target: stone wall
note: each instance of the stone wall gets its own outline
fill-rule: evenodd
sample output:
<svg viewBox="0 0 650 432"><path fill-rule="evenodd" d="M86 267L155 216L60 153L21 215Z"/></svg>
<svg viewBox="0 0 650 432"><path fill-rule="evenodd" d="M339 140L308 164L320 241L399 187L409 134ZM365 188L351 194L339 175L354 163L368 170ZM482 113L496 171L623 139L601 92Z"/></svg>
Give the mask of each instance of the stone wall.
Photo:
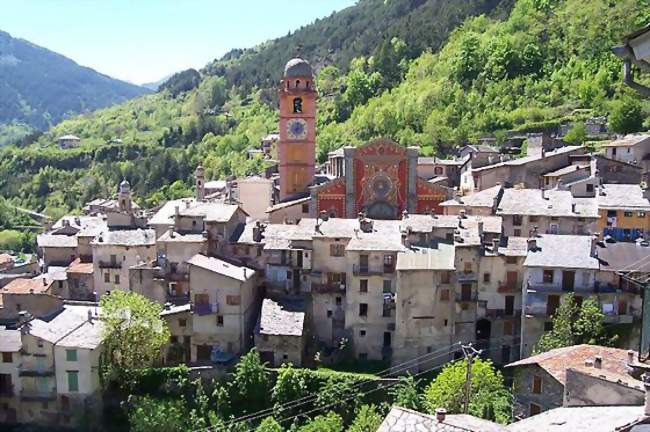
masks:
<svg viewBox="0 0 650 432"><path fill-rule="evenodd" d="M537 365L526 365L516 367L514 372L513 393L514 398L513 411L513 415L515 419L528 417L531 403L540 406L543 411L563 406L564 386L542 368ZM533 380L536 375L542 379L541 394L533 393Z"/></svg>

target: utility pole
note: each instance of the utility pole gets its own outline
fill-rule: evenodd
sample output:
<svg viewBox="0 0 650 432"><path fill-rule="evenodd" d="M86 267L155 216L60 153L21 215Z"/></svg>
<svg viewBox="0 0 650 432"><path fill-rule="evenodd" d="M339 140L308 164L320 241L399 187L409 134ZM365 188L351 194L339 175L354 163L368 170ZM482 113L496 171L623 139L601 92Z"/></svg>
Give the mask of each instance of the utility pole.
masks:
<svg viewBox="0 0 650 432"><path fill-rule="evenodd" d="M467 362L467 367L464 397L463 413L467 414L469 409L469 403L471 396L472 367L474 358L476 355L480 355L481 351L474 348L471 342L465 345L461 345L462 352Z"/></svg>

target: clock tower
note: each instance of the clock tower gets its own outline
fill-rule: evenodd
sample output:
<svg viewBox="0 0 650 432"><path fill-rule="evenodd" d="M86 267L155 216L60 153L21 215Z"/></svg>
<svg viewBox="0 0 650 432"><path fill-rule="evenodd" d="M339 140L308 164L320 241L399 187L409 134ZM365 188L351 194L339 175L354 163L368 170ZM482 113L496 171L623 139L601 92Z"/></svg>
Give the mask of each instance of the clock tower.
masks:
<svg viewBox="0 0 650 432"><path fill-rule="evenodd" d="M306 193L313 182L315 169L315 124L317 93L315 87L312 69L309 63L300 57L292 58L286 65L283 78L278 89L279 95L280 112L279 131L280 137L278 148L280 184L280 201L285 200L299 194Z"/></svg>

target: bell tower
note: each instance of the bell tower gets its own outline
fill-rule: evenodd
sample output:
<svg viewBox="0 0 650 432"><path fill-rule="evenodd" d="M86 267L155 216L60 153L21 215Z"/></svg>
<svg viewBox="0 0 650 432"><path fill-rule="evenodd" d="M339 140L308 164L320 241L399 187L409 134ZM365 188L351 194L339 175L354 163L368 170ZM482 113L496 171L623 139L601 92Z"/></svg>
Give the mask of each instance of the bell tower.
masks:
<svg viewBox="0 0 650 432"><path fill-rule="evenodd" d="M279 170L280 178L280 201L284 200L295 195L308 192L309 186L313 183L315 168L315 124L317 95L311 65L299 56L292 59L286 64L282 81L278 90L279 94L280 114L279 129L280 137L278 145Z"/></svg>

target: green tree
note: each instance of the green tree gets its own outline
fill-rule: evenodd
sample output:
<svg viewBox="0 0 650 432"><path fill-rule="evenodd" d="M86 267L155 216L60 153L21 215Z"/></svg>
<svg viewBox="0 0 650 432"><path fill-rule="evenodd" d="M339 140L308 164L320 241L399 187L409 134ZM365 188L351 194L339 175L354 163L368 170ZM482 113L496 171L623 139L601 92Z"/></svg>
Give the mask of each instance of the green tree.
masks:
<svg viewBox="0 0 650 432"><path fill-rule="evenodd" d="M343 421L341 417L334 412L330 411L325 415L321 415L316 417L308 423L298 429L298 432L343 432Z"/></svg>
<svg viewBox="0 0 650 432"><path fill-rule="evenodd" d="M255 432L283 432L283 430L279 423L272 417L266 417L255 430Z"/></svg>
<svg viewBox="0 0 650 432"><path fill-rule="evenodd" d="M186 417L186 407L182 400L161 400L146 396L137 398L133 397L128 401L130 406L128 412L129 426L129 430L133 432L184 432L188 429L184 421Z"/></svg>
<svg viewBox="0 0 650 432"><path fill-rule="evenodd" d="M352 419L357 406L360 400L360 395L358 387L353 387L353 380L343 377L330 376L324 384L320 387L316 401L316 406L326 409L334 411L340 415L346 423Z"/></svg>
<svg viewBox="0 0 650 432"><path fill-rule="evenodd" d="M170 333L165 321L160 318L162 307L158 304L152 302L140 294L118 290L114 290L109 294L102 296L100 303L104 325L103 338L105 360L103 364L107 374L118 373L128 370L148 367L161 357L161 347L168 342Z"/></svg>
<svg viewBox="0 0 650 432"><path fill-rule="evenodd" d="M279 406L303 397L307 395L307 382L306 380L307 370L299 368L293 368L291 364L284 364L280 369L274 386L271 393L272 400L276 408L276 416L288 417L292 414L290 410L281 409ZM298 412L304 407L297 407Z"/></svg>
<svg viewBox="0 0 650 432"><path fill-rule="evenodd" d="M376 431L379 427L383 419L376 406L371 404L372 405L362 405L358 411L353 422L347 430L347 432L361 432Z"/></svg>
<svg viewBox="0 0 650 432"><path fill-rule="evenodd" d="M607 338L603 322L604 318L604 313L596 300L592 298L586 298L582 303L579 309L578 315L573 324L573 329L577 343L584 344L594 344L611 345L614 341Z"/></svg>
<svg viewBox="0 0 650 432"><path fill-rule="evenodd" d="M496 370L490 361L478 358L473 361L472 369L471 394L468 413L478 417L493 416L493 420L503 423L507 423L510 417L511 407L511 395L504 383L502 374ZM442 371L425 390L425 405L429 412L434 413L437 408L445 407L450 413L462 413L467 367L467 361L463 359L446 365Z"/></svg>
<svg viewBox="0 0 650 432"><path fill-rule="evenodd" d="M581 145L585 142L587 137L587 133L585 125L583 122L579 122L574 124L572 128L567 132L563 139L565 142L575 145Z"/></svg>
<svg viewBox="0 0 650 432"><path fill-rule="evenodd" d="M644 118L642 108L640 102L635 98L627 95L613 102L609 117L609 127L615 132L625 134L640 131L642 127Z"/></svg>
<svg viewBox="0 0 650 432"><path fill-rule="evenodd" d="M562 347L574 345L574 334L572 326L572 322L576 316L576 309L573 294L571 293L564 296L563 300L552 316L552 330L548 331L544 333L535 347L534 352L539 353Z"/></svg>
<svg viewBox="0 0 650 432"><path fill-rule="evenodd" d="M393 405L415 410L418 411L422 409L422 400L419 394L418 395L417 383L411 374L399 377L399 383L389 389L389 393L392 398Z"/></svg>
<svg viewBox="0 0 650 432"><path fill-rule="evenodd" d="M270 382L268 373L265 369L265 365L261 361L259 354L254 347L248 353L241 357L235 369L234 375L231 384L237 404L243 414L247 414L267 408L269 401Z"/></svg>

